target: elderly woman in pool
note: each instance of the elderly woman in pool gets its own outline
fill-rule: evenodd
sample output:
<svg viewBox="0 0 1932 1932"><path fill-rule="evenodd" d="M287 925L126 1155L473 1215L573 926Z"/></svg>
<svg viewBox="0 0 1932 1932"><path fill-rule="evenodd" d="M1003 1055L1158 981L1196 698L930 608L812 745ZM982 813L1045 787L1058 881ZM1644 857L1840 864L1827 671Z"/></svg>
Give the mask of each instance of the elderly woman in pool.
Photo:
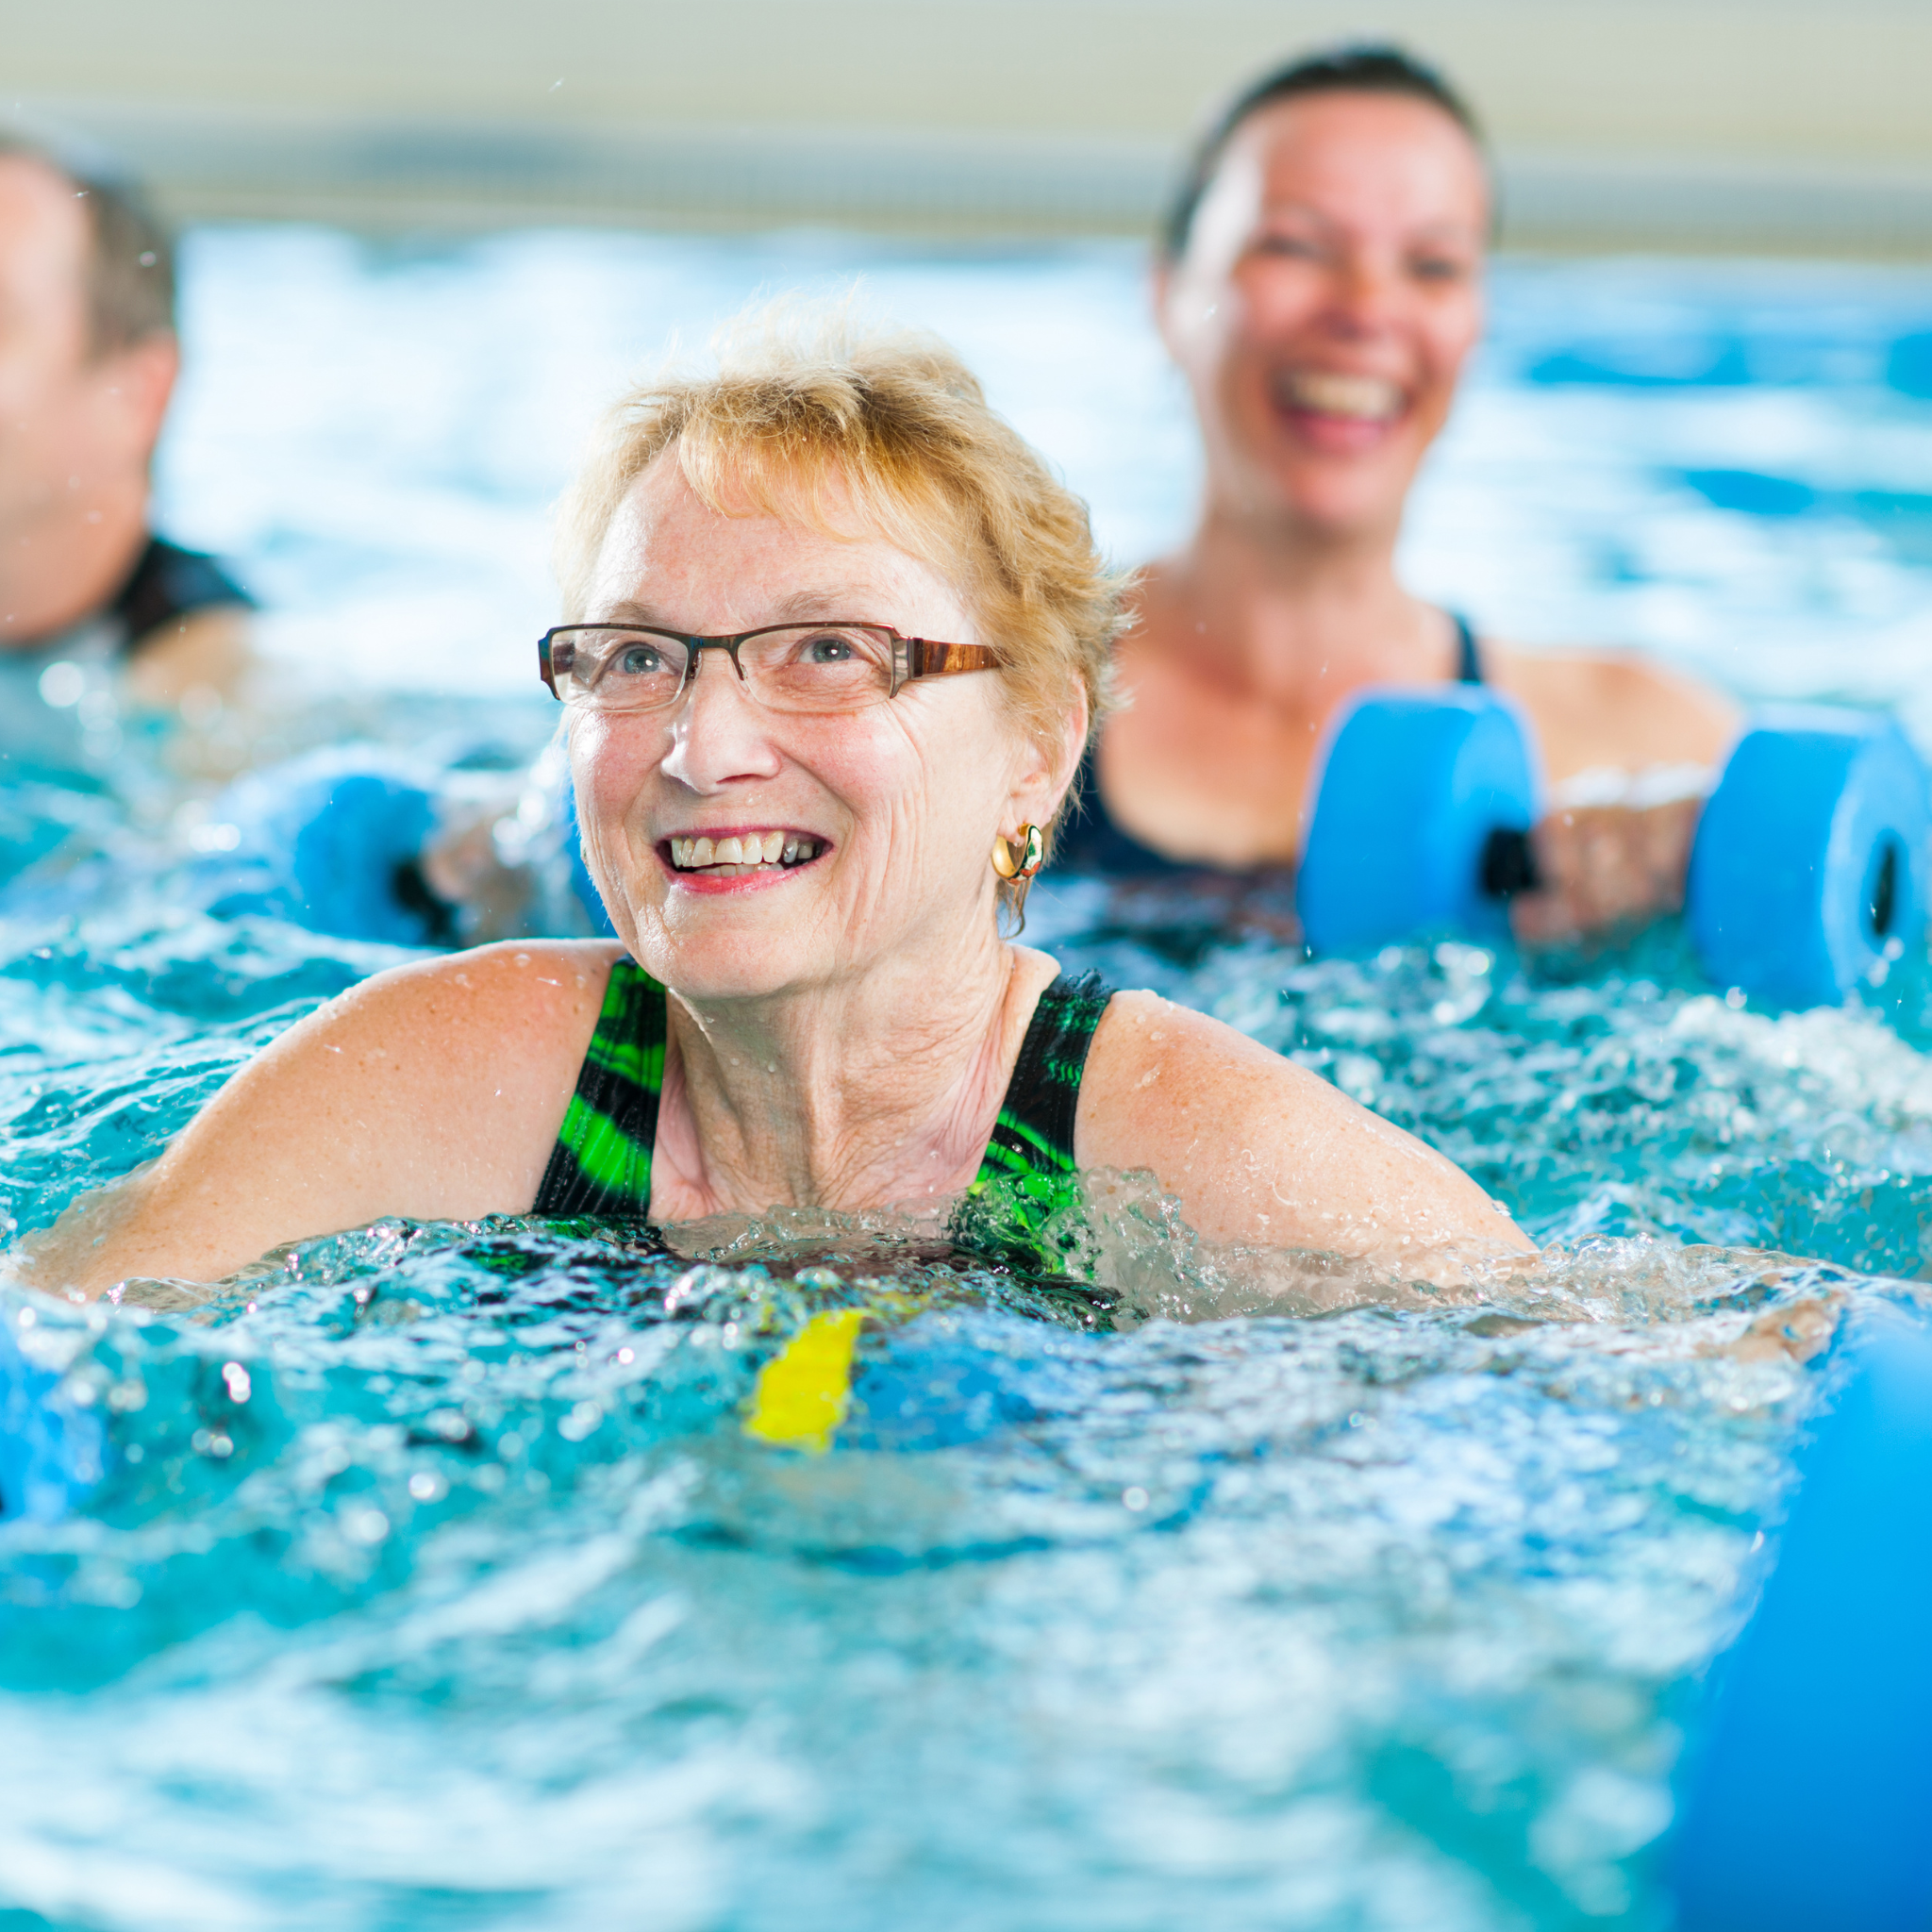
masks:
<svg viewBox="0 0 1932 1932"><path fill-rule="evenodd" d="M1554 937L1653 912L1679 896L1696 808L1695 772L1721 758L1736 728L1733 709L1713 692L1626 655L1536 652L1476 637L1465 621L1413 595L1398 578L1396 553L1407 496L1423 459L1447 420L1465 362L1480 338L1491 187L1473 116L1441 78L1391 47L1366 47L1313 58L1262 77L1235 99L1203 142L1169 219L1154 279L1158 325L1191 390L1201 428L1207 478L1200 522L1186 545L1147 571L1118 668L1130 698L1093 749L1085 816L1069 829L1061 862L1123 877L1194 868L1261 878L1293 867L1319 736L1344 699L1368 684L1487 683L1519 704L1534 726L1555 795L1537 844L1551 889L1517 900L1517 926L1525 937Z"/></svg>
<svg viewBox="0 0 1932 1932"><path fill-rule="evenodd" d="M941 1201L1003 1174L1063 1183L1074 1167L1152 1171L1207 1236L1337 1253L1409 1275L1446 1275L1527 1248L1509 1218L1448 1161L1268 1050L1152 995L1068 984L1052 959L999 937L998 901L1016 904L1052 830L1104 691L1120 590L1093 551L1083 508L984 403L974 380L937 346L878 339L739 351L716 378L672 381L631 396L565 508L559 554L573 622L544 640L544 675L568 708L570 754L588 860L622 941L490 947L382 973L298 1024L239 1074L79 1245L67 1242L58 1281L98 1291L126 1276L220 1278L276 1244L396 1215L428 1220L526 1212L633 1214L666 1224L789 1205L850 1211Z"/></svg>

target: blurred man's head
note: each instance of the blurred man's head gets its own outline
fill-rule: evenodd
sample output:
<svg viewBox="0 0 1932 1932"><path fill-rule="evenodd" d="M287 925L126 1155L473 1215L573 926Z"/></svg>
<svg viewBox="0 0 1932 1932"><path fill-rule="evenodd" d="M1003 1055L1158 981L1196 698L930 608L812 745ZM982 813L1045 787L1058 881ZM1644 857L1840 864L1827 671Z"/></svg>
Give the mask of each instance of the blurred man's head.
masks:
<svg viewBox="0 0 1932 1932"><path fill-rule="evenodd" d="M114 525L144 515L147 473L177 368L172 249L167 232L127 190L71 171L42 150L0 136L0 544L21 544L66 524Z"/></svg>

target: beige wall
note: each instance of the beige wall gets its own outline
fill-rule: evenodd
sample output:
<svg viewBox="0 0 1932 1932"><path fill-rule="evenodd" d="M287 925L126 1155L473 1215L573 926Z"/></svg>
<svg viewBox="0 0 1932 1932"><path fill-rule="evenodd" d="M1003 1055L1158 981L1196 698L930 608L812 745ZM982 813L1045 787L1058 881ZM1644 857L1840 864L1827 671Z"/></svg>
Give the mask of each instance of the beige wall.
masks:
<svg viewBox="0 0 1932 1932"><path fill-rule="evenodd" d="M1288 49L1374 25L1441 59L1479 102L1502 154L1520 241L1545 243L1645 242L1932 252L1932 1L1843 0L1394 0L1376 8L1225 0L328 0L325 3L0 0L0 108L97 133L155 172L183 211L319 209L370 221L552 217L731 221L824 217L924 227L1132 227L1144 222L1187 130L1230 81Z"/></svg>

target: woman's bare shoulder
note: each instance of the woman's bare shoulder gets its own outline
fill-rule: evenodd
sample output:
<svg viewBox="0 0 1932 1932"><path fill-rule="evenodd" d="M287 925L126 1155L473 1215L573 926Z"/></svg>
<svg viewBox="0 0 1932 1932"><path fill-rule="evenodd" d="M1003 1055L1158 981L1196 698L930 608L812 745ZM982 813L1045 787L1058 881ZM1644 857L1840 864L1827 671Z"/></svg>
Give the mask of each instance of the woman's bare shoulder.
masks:
<svg viewBox="0 0 1932 1932"><path fill-rule="evenodd" d="M1506 1214L1453 1163L1410 1135L1354 1102L1322 1078L1219 1022L1143 991L1116 994L1093 1040L1081 1095L1075 1153L1082 1167L1150 1171L1181 1199L1188 1223L1210 1238L1346 1253L1378 1263L1408 1264L1430 1250L1523 1252L1529 1245Z"/></svg>
<svg viewBox="0 0 1932 1932"><path fill-rule="evenodd" d="M215 1108L256 1111L314 1108L322 1115L352 1108L409 1136L425 1131L434 1143L460 1138L477 1115L506 1102L526 1116L558 1089L565 1098L591 1033L619 949L613 942L508 941L391 969L350 989L283 1037L218 1098Z"/></svg>
<svg viewBox="0 0 1932 1932"><path fill-rule="evenodd" d="M360 982L319 1011L355 1029L400 1021L428 1029L419 1037L424 1047L434 1049L436 1032L449 1027L495 1033L507 1025L545 1031L554 1026L572 1032L586 1013L594 1014L601 1004L612 966L624 949L613 941L506 941L391 969Z"/></svg>
<svg viewBox="0 0 1932 1932"><path fill-rule="evenodd" d="M358 984L301 1021L239 1071L147 1172L121 1188L97 1234L50 1246L40 1270L51 1285L92 1292L132 1274L215 1280L279 1243L366 1224L379 1218L454 1219L528 1210L559 1125L618 951L613 944L548 941L502 944L395 968Z"/></svg>
<svg viewBox="0 0 1932 1932"><path fill-rule="evenodd" d="M1092 1041L1082 1087L1079 1126L1081 1165L1131 1168L1151 1162L1125 1157L1154 1149L1218 1161L1226 1156L1229 1141L1220 1129L1233 1126L1257 1095L1274 1111L1285 1104L1337 1117L1357 1108L1326 1081L1223 1023L1144 991L1115 993Z"/></svg>
<svg viewBox="0 0 1932 1932"><path fill-rule="evenodd" d="M1485 656L1493 687L1521 702L1536 724L1548 774L1557 783L1590 769L1633 770L1667 764L1714 764L1724 756L1737 733L1740 712L1733 702L1712 687L1635 652L1541 650L1486 641Z"/></svg>

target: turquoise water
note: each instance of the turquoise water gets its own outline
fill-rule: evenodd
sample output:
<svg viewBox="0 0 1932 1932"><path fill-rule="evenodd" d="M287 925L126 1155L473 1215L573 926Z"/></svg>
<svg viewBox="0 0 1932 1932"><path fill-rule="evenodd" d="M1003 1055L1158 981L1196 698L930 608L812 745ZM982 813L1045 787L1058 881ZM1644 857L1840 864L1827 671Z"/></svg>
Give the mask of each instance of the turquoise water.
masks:
<svg viewBox="0 0 1932 1932"><path fill-rule="evenodd" d="M1547 1927L1667 1924L1657 1872L1702 1671L1748 1606L1804 1421L1873 1307L1917 1301L1932 1241L1932 1023L1922 959L1844 1011L1772 1014L1702 985L1674 928L1607 956L1537 966L1463 943L1312 963L1177 907L1135 922L1091 889L1041 898L1033 933L1123 982L1157 984L1297 1058L1464 1162L1553 1250L1541 1274L1499 1302L1435 1297L1205 1251L1145 1189L1094 1184L1089 1291L1021 1278L904 1224L781 1222L686 1231L673 1255L641 1229L382 1226L294 1249L208 1300L158 1285L94 1312L38 1305L25 1337L108 1422L115 1473L80 1518L0 1532L0 1925L83 1927ZM175 528L229 546L281 615L276 649L330 653L358 729L374 688L399 741L534 747L550 721L518 688L543 600L541 512L596 398L658 339L769 286L866 270L875 305L947 329L1131 552L1185 516L1192 458L1122 250L924 260L822 239L727 245L567 236L382 253L319 231L199 234L188 257L199 359L162 475ZM1792 690L1890 699L1927 724L1929 277L1523 264L1500 281L1494 343L1418 508L1413 571L1499 630L1643 641L1753 694ZM131 747L118 781L16 802L78 827L36 891L0 905L0 1210L22 1231L155 1152L243 1057L316 1003L402 953L195 913L174 868L173 796ZM742 1430L757 1372L813 1311L864 1307L854 1409L827 1455L772 1449ZM1836 1323L1837 1342L1801 1363L1772 1334Z"/></svg>

